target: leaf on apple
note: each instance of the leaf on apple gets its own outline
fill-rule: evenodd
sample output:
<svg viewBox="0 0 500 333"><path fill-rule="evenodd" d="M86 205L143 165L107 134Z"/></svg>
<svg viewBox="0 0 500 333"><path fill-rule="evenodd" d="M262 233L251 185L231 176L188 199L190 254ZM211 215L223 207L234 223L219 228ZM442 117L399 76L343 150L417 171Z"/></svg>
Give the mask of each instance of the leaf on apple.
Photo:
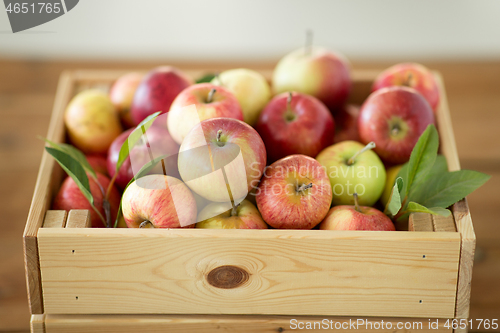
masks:
<svg viewBox="0 0 500 333"><path fill-rule="evenodd" d="M216 74L212 73L208 73L197 79L195 80L196 84L203 83L208 83L212 81L216 76Z"/></svg>
<svg viewBox="0 0 500 333"><path fill-rule="evenodd" d="M118 174L120 168L129 155L130 151L130 147L133 147L141 137L153 123L156 118L161 112L157 112L150 115L141 122L130 134L127 140L125 140L121 147L118 158L116 166L115 173Z"/></svg>
<svg viewBox="0 0 500 333"><path fill-rule="evenodd" d="M446 216L450 214L447 208L465 197L480 187L488 180L490 176L476 171L464 170L449 172L445 157L437 154L439 142L439 136L433 124L429 125L419 139L412 152L409 162L402 166L397 177L402 179L402 187L397 187L400 193L405 195L400 200L401 208L393 215L398 205L397 199L394 195L397 183L394 187L390 200L386 207L385 213L398 221L406 220L411 212L422 212Z"/></svg>
<svg viewBox="0 0 500 333"><path fill-rule="evenodd" d="M80 161L74 158L69 154L62 150L56 149L58 148L45 147L46 151L52 156L69 176L74 180L81 192L89 202L94 210L99 216L106 226L106 221L102 215L97 209L94 204L94 200L90 190L89 180L85 170Z"/></svg>
<svg viewBox="0 0 500 333"><path fill-rule="evenodd" d="M440 173L429 179L424 193L423 191L418 199L420 204L429 207L448 207L462 199L483 185L483 184L492 177L480 172L469 170L459 170L459 171Z"/></svg>
<svg viewBox="0 0 500 333"><path fill-rule="evenodd" d="M403 188L403 181L401 177L397 177L391 192L390 198L385 208L384 214L385 212L385 214L393 217L398 213L401 208L401 192Z"/></svg>
<svg viewBox="0 0 500 333"><path fill-rule="evenodd" d="M409 202L407 211L412 213L419 212L424 213L428 213L434 215L438 215L446 217L450 216L451 212L451 211L445 208L440 207L436 207L428 208L424 206L414 202Z"/></svg>
<svg viewBox="0 0 500 333"><path fill-rule="evenodd" d="M89 173L93 179L97 182L97 176L94 170L89 163L85 155L79 150L73 146L65 143L56 143L44 138L39 137L46 142L53 148L65 153L70 156L77 161L78 161L85 171Z"/></svg>
<svg viewBox="0 0 500 333"><path fill-rule="evenodd" d="M434 164L437 155L439 143L439 137L435 126L431 123L422 134L412 151L408 165L408 169L406 196L411 196L412 192L417 187L424 181L427 174Z"/></svg>

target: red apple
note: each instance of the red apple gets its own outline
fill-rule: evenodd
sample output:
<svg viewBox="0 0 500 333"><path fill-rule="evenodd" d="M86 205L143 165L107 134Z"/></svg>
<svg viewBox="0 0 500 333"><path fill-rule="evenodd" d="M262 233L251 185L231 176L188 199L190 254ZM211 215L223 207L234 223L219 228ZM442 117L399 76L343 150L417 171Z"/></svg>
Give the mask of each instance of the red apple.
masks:
<svg viewBox="0 0 500 333"><path fill-rule="evenodd" d="M265 170L264 176L257 190L256 200L258 208L265 222L275 228L292 229L311 229L323 220L329 210L332 199L332 191L329 180L325 170L320 163L310 157L303 155L292 155L275 162Z"/></svg>
<svg viewBox="0 0 500 333"><path fill-rule="evenodd" d="M89 154L91 155L86 155L86 158L90 165L94 170L94 171L102 174L107 176L109 175L107 169L107 159L105 155L95 154Z"/></svg>
<svg viewBox="0 0 500 333"><path fill-rule="evenodd" d="M339 109L346 101L351 88L350 66L346 58L338 53L332 52L323 48L315 47L305 47L297 50L287 55L281 59L274 70L272 82L273 89L276 94L289 91L295 91L314 96L320 100L333 111Z"/></svg>
<svg viewBox="0 0 500 333"><path fill-rule="evenodd" d="M139 85L134 96L131 108L131 115L134 125L138 125L143 119L152 114L159 111L165 113L169 111L172 102L181 91L193 83L191 80L179 70L173 67L167 66L163 66L154 69L147 74Z"/></svg>
<svg viewBox="0 0 500 333"><path fill-rule="evenodd" d="M59 210L64 210L68 211L72 209L86 209L90 211L92 227L106 227L99 216L93 209L89 202L81 192L78 186L71 177L67 177L63 182L62 185L53 202L52 209ZM89 176L89 182L90 188L94 201L94 206L97 208L104 218L106 218L105 212L103 208L103 200L104 196L103 191L106 192L110 181L107 177L97 172L97 179L102 188ZM113 185L109 198L111 217L111 223L115 221L120 203L120 193Z"/></svg>
<svg viewBox="0 0 500 333"><path fill-rule="evenodd" d="M138 86L142 82L144 75L140 73L135 72L131 72L121 76L115 81L110 90L109 94L110 98L116 109L125 128L129 128L135 125L132 119L130 111L133 99Z"/></svg>
<svg viewBox="0 0 500 333"><path fill-rule="evenodd" d="M180 148L179 159L179 172L184 182L195 192L206 199L216 202L232 202L239 203L245 198L252 188L257 186L266 164L266 151L263 141L255 130L250 126L242 121L229 118L213 118L198 123L186 136Z"/></svg>
<svg viewBox="0 0 500 333"><path fill-rule="evenodd" d="M320 101L314 97L300 93L283 93L273 98L267 105L262 112L256 125L256 129L261 136L265 144L267 150L269 162L273 162L288 155L301 154L314 157L322 150L333 143L334 137L334 120L331 114L325 105Z"/></svg>
<svg viewBox="0 0 500 333"><path fill-rule="evenodd" d="M204 120L220 117L232 118L240 120L243 120L243 115L241 107L235 96L226 88L208 83L200 83L187 88L180 93L173 102L169 112L167 121L168 129L173 138L177 143L181 144L186 135L195 125Z"/></svg>
<svg viewBox="0 0 500 333"><path fill-rule="evenodd" d="M120 169L116 179L116 183L119 188L123 190L126 186L134 177L134 173L136 173L147 163L151 161L150 150L154 158L164 155L169 155L166 159L166 174L174 177L178 177L177 162L177 154L179 150L179 146L173 140L166 129L159 126L152 125L146 132L146 136L142 136L135 146L130 148L130 156L125 160ZM129 129L121 134L111 145L108 152L107 163L107 171L112 178L115 175L116 167L121 147L124 142L135 129ZM149 173L163 174L163 170L160 163ZM149 143L149 149L147 145L146 137Z"/></svg>
<svg viewBox="0 0 500 333"><path fill-rule="evenodd" d="M389 217L380 211L372 207L362 206L354 205L342 205L333 207L318 227L322 230L359 230L382 231L396 231L395 226Z"/></svg>
<svg viewBox="0 0 500 333"><path fill-rule="evenodd" d="M372 88L372 91L391 86L405 86L413 88L423 95L435 112L436 112L440 99L440 94L437 82L431 71L422 65L415 63L402 63L393 66L387 69L377 76Z"/></svg>
<svg viewBox="0 0 500 333"><path fill-rule="evenodd" d="M357 123L359 115L360 107L356 105L349 104L346 105L335 114L335 118L336 130L334 139L334 143L338 143L344 141L360 141Z"/></svg>
<svg viewBox="0 0 500 333"><path fill-rule="evenodd" d="M196 228L217 229L267 229L267 225L263 220L261 215L253 203L247 200L243 200L239 205L233 208L225 203L213 203L204 208L198 215L198 221L202 221L196 224Z"/></svg>
<svg viewBox="0 0 500 333"><path fill-rule="evenodd" d="M176 178L162 175L155 174L145 176L136 180L125 190L122 200L122 210L125 221L129 228L134 228L148 226L158 228L168 228L193 227L196 221L197 211L195 200L191 192L183 182Z"/></svg>
<svg viewBox="0 0 500 333"><path fill-rule="evenodd" d="M387 163L394 164L402 164L409 160L412 150L420 136L429 125L435 123L434 115L432 109L429 104L422 95L412 88L396 86L381 89L371 94L362 105L358 121L358 128L361 140L365 144L372 141L376 144L375 152Z"/></svg>

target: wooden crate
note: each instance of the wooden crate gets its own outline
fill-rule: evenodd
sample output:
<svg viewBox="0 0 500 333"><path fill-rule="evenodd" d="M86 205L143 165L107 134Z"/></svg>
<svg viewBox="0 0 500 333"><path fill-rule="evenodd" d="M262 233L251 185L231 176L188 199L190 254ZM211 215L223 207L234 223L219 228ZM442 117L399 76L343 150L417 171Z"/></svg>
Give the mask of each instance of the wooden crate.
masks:
<svg viewBox="0 0 500 333"><path fill-rule="evenodd" d="M80 332L89 331L110 332L149 331L190 332L197 329L207 332L222 330L252 332L262 331L279 332L290 329L290 319L307 320L321 320L327 318L340 323L358 318L395 323L411 319L427 324L428 318L468 318L472 267L475 244L475 237L466 199L453 205L451 218L436 218L424 213L411 215L409 232L293 230L125 229L88 229L88 211L49 211L51 202L61 183L63 172L51 156L44 152L24 235L25 263L33 332ZM66 105L77 92L90 87L106 90L123 71L74 71L62 73L47 138L56 142L65 142L63 115ZM460 169L442 77L435 73L441 87L442 99L437 118L441 141L441 152L446 156L450 171ZM377 73L372 71L354 71L354 84L350 102L360 104L369 94L371 85ZM194 77L201 75L200 71L187 72Z"/></svg>

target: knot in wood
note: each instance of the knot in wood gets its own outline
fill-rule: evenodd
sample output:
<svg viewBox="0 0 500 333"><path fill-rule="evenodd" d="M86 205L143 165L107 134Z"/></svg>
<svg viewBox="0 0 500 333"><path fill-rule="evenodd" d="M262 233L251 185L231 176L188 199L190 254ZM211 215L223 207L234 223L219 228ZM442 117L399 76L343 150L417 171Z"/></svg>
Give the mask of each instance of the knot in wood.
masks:
<svg viewBox="0 0 500 333"><path fill-rule="evenodd" d="M249 278L249 273L243 269L235 266L229 265L225 265L216 268L209 272L207 276L207 282L211 285L218 288L229 289L235 288L245 283Z"/></svg>

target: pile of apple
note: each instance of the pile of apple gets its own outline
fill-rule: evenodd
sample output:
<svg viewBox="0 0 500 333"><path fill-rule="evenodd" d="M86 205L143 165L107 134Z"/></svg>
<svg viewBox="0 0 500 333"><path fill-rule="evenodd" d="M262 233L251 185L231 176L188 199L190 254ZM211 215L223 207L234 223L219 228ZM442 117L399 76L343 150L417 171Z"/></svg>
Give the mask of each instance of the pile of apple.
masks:
<svg viewBox="0 0 500 333"><path fill-rule="evenodd" d="M105 214L120 227L176 228L181 227L259 229L265 228L359 230L395 230L394 222L381 211L387 202L400 166L409 160L412 149L428 125L435 123L435 112L440 99L438 87L431 72L423 66L412 63L395 65L380 74L373 85L373 91L361 106L345 105L351 89L350 64L339 54L321 48L309 47L292 52L279 61L274 71L271 86L260 73L247 69L235 69L222 72L208 82L194 84L192 80L175 67L159 67L144 75L130 72L117 80L108 94L97 90L86 90L76 95L67 107L64 118L69 142L84 153L97 175L97 182L89 177L94 209L71 176L65 179L53 203L53 209L90 209L93 227L103 227ZM116 174L116 167L122 145L132 132L140 130L139 124L158 111L162 112L145 132ZM135 180L134 175L144 165L160 155L167 156L147 175Z"/></svg>

